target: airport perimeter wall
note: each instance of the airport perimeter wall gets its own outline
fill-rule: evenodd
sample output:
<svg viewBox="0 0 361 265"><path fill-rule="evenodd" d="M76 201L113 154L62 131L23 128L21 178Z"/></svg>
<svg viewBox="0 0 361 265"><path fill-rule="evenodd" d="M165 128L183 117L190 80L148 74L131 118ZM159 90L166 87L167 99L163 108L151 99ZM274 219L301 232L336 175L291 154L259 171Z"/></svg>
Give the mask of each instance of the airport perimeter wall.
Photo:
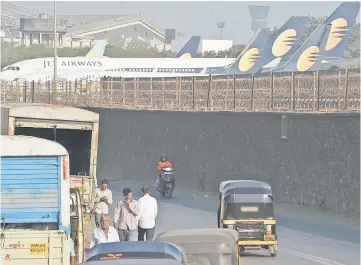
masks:
<svg viewBox="0 0 361 265"><path fill-rule="evenodd" d="M197 189L197 176L205 175L206 191L216 192L220 181L230 179L254 179L268 182L272 185L276 201L307 205L314 208L351 215L360 215L360 113L339 113L335 114L319 113L292 113L220 112L216 113L161 111L146 111L93 108L86 108L100 114L100 125L98 161L98 178L119 179L156 179L155 167L161 153L166 152L175 165L178 186L179 185Z"/></svg>

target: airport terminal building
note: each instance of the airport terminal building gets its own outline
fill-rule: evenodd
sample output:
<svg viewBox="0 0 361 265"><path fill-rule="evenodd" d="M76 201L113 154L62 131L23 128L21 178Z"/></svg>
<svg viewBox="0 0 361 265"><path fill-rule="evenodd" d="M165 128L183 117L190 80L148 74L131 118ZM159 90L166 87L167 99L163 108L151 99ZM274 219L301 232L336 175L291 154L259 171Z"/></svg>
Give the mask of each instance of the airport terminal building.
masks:
<svg viewBox="0 0 361 265"><path fill-rule="evenodd" d="M141 14L137 15L81 15L65 16L59 15L57 18L57 31L58 47L68 47L72 48L92 46L95 40L100 39L107 39L110 44L116 44L122 40L128 42L134 40L139 40L148 42L159 51L171 49L171 40L185 35L173 29L165 29L161 26L157 25ZM35 11L20 7L8 2L2 2L1 5L2 10L1 14L2 28L1 37L3 41L15 43L16 45L29 46L35 44L53 45L54 37L54 17L46 14L40 14Z"/></svg>

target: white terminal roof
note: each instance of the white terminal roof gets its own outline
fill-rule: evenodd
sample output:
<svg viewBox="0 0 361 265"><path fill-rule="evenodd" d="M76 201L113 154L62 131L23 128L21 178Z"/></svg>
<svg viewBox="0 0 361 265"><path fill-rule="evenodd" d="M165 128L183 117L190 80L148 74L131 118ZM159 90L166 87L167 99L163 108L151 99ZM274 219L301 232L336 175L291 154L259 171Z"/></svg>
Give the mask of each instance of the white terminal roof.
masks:
<svg viewBox="0 0 361 265"><path fill-rule="evenodd" d="M72 27L68 28L68 32L65 36L81 37L98 33L127 27L133 25L141 25L153 32L161 38L165 38L165 29L158 25L157 25L146 18L142 15L124 15L122 16L111 16L110 15L111 19L97 20L95 19L85 24ZM176 35L179 37L183 37L185 35L176 31ZM71 17L74 19L74 16Z"/></svg>

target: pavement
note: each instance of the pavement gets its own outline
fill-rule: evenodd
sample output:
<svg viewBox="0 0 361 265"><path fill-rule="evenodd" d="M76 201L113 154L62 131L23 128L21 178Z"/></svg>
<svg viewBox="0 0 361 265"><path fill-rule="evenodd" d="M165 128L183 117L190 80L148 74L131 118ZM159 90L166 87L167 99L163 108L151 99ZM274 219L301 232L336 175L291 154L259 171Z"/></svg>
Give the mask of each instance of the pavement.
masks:
<svg viewBox="0 0 361 265"><path fill-rule="evenodd" d="M277 232L279 241L277 257L270 257L266 250L257 250L247 251L243 257L243 265L257 265L266 263L270 265L316 265L320 264L327 265L360 265L360 223L358 218L340 216L336 214L313 211L305 206L284 204L275 204L275 212L277 223ZM141 196L140 188L144 184L151 188L151 195L157 199L159 211L157 220L156 233L177 229L208 228L217 228L216 208L218 200L214 194L197 192L191 189L177 187L172 198L162 198L149 181L143 183L127 180L113 180L109 182L109 187L113 193L113 202L110 213L111 217L118 200L123 199L122 192L123 188L127 187L132 189L134 198Z"/></svg>

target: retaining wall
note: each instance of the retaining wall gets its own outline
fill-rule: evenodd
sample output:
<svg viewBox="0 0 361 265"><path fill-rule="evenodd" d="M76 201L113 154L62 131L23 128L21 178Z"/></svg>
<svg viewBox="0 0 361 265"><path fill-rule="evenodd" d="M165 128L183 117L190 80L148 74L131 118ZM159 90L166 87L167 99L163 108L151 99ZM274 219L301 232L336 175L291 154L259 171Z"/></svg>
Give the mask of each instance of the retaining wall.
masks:
<svg viewBox="0 0 361 265"><path fill-rule="evenodd" d="M303 114L281 113L204 113L145 111L133 111L114 109L87 108L100 114L100 125L98 163L98 178L117 179L156 179L156 164L162 152L166 152L175 165L177 184L197 188L197 176L205 175L206 190L215 191L222 180L231 179L255 179L269 182L272 186L277 201L309 205L314 208L354 215L358 215L360 210L360 114Z"/></svg>

